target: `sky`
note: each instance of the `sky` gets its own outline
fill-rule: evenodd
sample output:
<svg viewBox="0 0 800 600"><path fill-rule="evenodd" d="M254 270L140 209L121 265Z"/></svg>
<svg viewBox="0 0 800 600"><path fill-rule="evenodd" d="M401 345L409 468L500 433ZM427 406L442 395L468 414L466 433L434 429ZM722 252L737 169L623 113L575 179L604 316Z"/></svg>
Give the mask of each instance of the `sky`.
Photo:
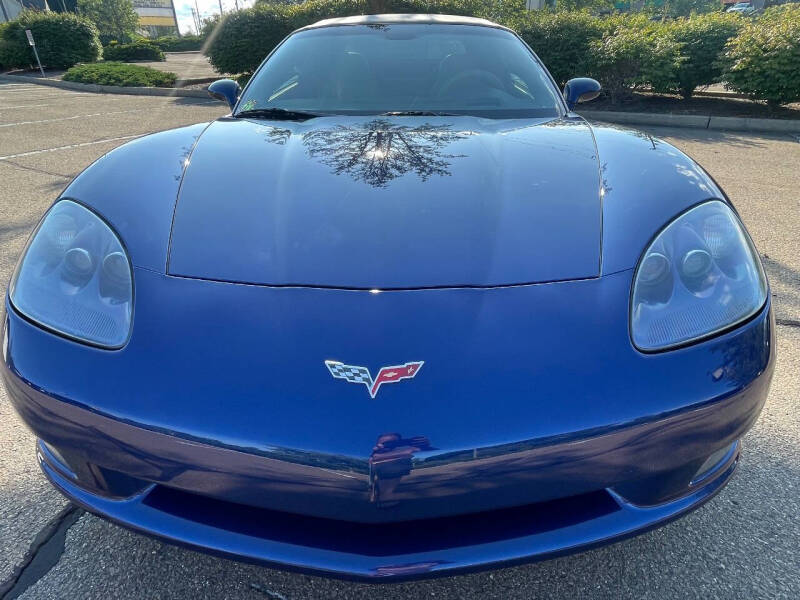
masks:
<svg viewBox="0 0 800 600"><path fill-rule="evenodd" d="M195 6L194 0L173 0L177 16L179 28L182 34L196 32L192 15L192 10ZM220 12L218 0L196 0L201 15L201 19L216 15ZM235 0L222 0L222 7L224 12L235 10L236 6ZM239 8L249 7L254 4L254 0L238 0Z"/></svg>

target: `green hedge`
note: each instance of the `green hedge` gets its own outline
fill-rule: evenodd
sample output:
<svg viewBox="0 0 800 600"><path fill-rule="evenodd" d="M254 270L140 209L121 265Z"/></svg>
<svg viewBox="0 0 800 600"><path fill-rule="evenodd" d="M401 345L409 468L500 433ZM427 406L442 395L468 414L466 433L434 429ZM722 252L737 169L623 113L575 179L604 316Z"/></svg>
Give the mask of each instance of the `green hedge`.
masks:
<svg viewBox="0 0 800 600"><path fill-rule="evenodd" d="M292 29L287 8L267 5L260 5L255 7L227 14L217 28L216 34L205 51L211 64L218 72L233 74L253 72L264 58Z"/></svg>
<svg viewBox="0 0 800 600"><path fill-rule="evenodd" d="M602 39L605 25L603 21L584 12L564 12L532 11L513 22L512 26L536 53L547 67L558 84L562 87L571 77L582 76L588 74L593 43Z"/></svg>
<svg viewBox="0 0 800 600"><path fill-rule="evenodd" d="M326 18L386 12L399 13L423 13L469 15L479 16L501 21L512 19L524 10L524 0L510 0L491 2L484 0L387 0L380 2L365 0L308 0L300 4L279 4L259 3L255 7L225 15L212 36L206 52L212 65L220 72L234 74L252 72L275 46L293 30Z"/></svg>
<svg viewBox="0 0 800 600"><path fill-rule="evenodd" d="M58 69L67 68L79 62L89 62L97 60L103 55L97 29L89 20L70 13L41 12L25 11L16 19L4 25L0 30L0 64L7 68L25 68L36 63L24 31L30 29L35 39L40 60L44 66Z"/></svg>
<svg viewBox="0 0 800 600"><path fill-rule="evenodd" d="M144 40L138 40L134 42L126 44L118 44L112 43L104 48L103 54L105 59L109 61L120 61L125 62L138 60L145 61L165 61L165 54L159 47L148 41Z"/></svg>
<svg viewBox="0 0 800 600"><path fill-rule="evenodd" d="M702 15L693 15L686 19L680 19L669 22L666 26L667 31L681 46L681 52L685 58L677 73L676 80L667 86L665 91L676 91L686 98L690 97L696 87L709 85L719 81L722 75L722 68L719 59L725 48L726 43L737 34L746 21L737 14L711 13Z"/></svg>
<svg viewBox="0 0 800 600"><path fill-rule="evenodd" d="M17 51L15 50L16 44L5 39L8 34L6 32L9 27L9 23L0 23L0 71L6 70L12 68L17 64L18 60L16 57ZM22 59L27 60L27 55L23 55Z"/></svg>
<svg viewBox="0 0 800 600"><path fill-rule="evenodd" d="M150 42L165 52L173 52L198 51L202 49L205 39L203 36L193 35L186 35L181 37L173 36L164 36L150 40Z"/></svg>
<svg viewBox="0 0 800 600"><path fill-rule="evenodd" d="M782 104L800 101L800 4L777 6L766 10L760 18L747 22L739 34L728 42L722 62L725 68L723 78L730 88L753 97L766 100L772 104Z"/></svg>
<svg viewBox="0 0 800 600"><path fill-rule="evenodd" d="M592 43L590 63L588 67L588 74L601 82L612 103L617 103L631 92L634 87L646 85L656 89L664 89L676 80L678 71L684 59L681 53L681 45L670 36L665 34L662 26L644 26L622 27L600 40Z"/></svg>
<svg viewBox="0 0 800 600"><path fill-rule="evenodd" d="M656 23L645 13L619 14L601 17L574 11L525 11L524 0L308 0L300 4L280 4L258 3L255 7L226 15L210 37L205 51L214 67L220 72L234 75L252 73L272 49L293 30L325 18L381 12L410 13L446 13L485 17L515 29L540 57L560 86L572 77L589 75L598 79L614 103L618 102L637 87L648 87L657 92L679 93L688 98L696 87L724 80L735 89L771 102L789 102L799 99L800 73L800 6L792 5L770 9L757 19L718 13L703 14Z"/></svg>
<svg viewBox="0 0 800 600"><path fill-rule="evenodd" d="M148 67L117 62L104 62L100 63L79 65L70 68L64 75L62 79L74 82L116 86L143 87L172 87L177 79L176 73L164 72Z"/></svg>

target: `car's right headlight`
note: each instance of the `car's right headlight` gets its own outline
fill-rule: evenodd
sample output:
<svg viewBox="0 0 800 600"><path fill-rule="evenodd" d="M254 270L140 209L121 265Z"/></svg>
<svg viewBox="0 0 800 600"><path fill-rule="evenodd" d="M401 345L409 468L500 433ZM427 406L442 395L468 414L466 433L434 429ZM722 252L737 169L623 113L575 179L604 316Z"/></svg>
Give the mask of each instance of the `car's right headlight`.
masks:
<svg viewBox="0 0 800 600"><path fill-rule="evenodd" d="M10 290L10 301L16 309L31 320L46 328L75 339L106 348L119 348L127 342L131 327L133 300L132 272L128 256L118 237L105 222L90 210L71 200L61 200L50 209L29 241L12 280Z"/></svg>
<svg viewBox="0 0 800 600"><path fill-rule="evenodd" d="M747 319L760 310L766 301L767 285L761 262L751 241L733 210L725 202L714 200L696 206L676 218L659 233L642 255L635 274L631 302L631 333L634 344L642 351L655 351L675 347L712 335Z"/></svg>

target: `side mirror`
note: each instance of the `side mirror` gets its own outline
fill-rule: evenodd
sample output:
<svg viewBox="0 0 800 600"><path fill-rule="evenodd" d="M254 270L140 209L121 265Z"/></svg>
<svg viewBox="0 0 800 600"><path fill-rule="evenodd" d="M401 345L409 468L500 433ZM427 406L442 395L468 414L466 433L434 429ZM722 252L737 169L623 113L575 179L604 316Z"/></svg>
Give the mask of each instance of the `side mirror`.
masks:
<svg viewBox="0 0 800 600"><path fill-rule="evenodd" d="M572 110L577 103L590 101L596 98L601 92L601 86L596 80L589 78L573 78L568 81L564 87L563 94L569 109Z"/></svg>
<svg viewBox="0 0 800 600"><path fill-rule="evenodd" d="M241 87L236 81L229 79L221 79L210 84L207 91L211 97L221 100L226 101L232 110L235 105L241 92Z"/></svg>

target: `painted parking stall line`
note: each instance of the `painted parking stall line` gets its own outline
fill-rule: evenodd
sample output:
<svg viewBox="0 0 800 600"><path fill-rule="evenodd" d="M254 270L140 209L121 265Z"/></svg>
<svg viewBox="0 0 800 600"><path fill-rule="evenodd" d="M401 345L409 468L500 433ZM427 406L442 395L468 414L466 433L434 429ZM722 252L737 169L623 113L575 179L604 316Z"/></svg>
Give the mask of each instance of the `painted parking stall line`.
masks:
<svg viewBox="0 0 800 600"><path fill-rule="evenodd" d="M0 106L0 111L13 109L36 108L47 107L52 106L56 106L56 104L34 104L32 105L24 105L4 106Z"/></svg>
<svg viewBox="0 0 800 600"><path fill-rule="evenodd" d="M0 93L18 93L34 91L45 92L50 92L70 94L78 94L91 95L90 93L78 90L68 90L60 88L56 88L51 86L32 85L25 87L19 87L11 89L0 85Z"/></svg>
<svg viewBox="0 0 800 600"><path fill-rule="evenodd" d="M136 134L134 135L130 135L104 139L50 148L25 152L3 156L0 156L0 161L2 161L29 156L45 153L84 147L94 145L132 139L140 137L148 134Z"/></svg>
<svg viewBox="0 0 800 600"><path fill-rule="evenodd" d="M93 95L85 92L46 93L40 88L35 89L37 90L18 89L20 90L4 90L0 89L0 98L5 96L16 95L15 97L19 97L18 94L27 94L36 93L41 98L52 97L75 96L91 96Z"/></svg>
<svg viewBox="0 0 800 600"><path fill-rule="evenodd" d="M0 105L0 111L14 109L39 108L56 106L65 107L69 106L64 102L58 103L17 104L4 106ZM93 100L96 100L96 104L107 103L130 102L134 96L121 96L104 95L102 96L93 96ZM23 99L17 98L5 100L9 102L19 102ZM217 101L207 101L201 100L197 103L214 103ZM0 103L3 103L2 93L0 93ZM36 102L41 99L38 98L29 100ZM49 100L49 97L40 100ZM191 104L187 102L186 104Z"/></svg>
<svg viewBox="0 0 800 600"><path fill-rule="evenodd" d="M119 111L104 112L66 117L48 119L38 120L24 121L13 123L8 123L0 124L0 128L11 127L25 125L49 123L62 121L82 119L96 117L134 113L151 111L152 109L135 109Z"/></svg>
<svg viewBox="0 0 800 600"><path fill-rule="evenodd" d="M27 84L4 84L0 86L0 91L14 91L22 89L33 90L38 88L40 86L35 86Z"/></svg>

